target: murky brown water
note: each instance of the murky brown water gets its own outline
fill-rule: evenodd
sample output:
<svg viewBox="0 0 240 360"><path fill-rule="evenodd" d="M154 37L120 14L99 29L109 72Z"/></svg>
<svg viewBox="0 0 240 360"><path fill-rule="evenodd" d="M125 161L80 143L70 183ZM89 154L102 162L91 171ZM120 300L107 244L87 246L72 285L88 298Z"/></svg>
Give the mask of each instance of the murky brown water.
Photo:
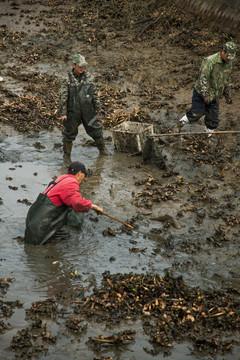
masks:
<svg viewBox="0 0 240 360"><path fill-rule="evenodd" d="M133 156L115 151L111 142L106 143L113 156L105 158L99 157L96 147L86 147L79 145L87 139L82 130L74 146L72 160L81 160L94 173L82 186L82 192L85 197L90 198L103 207L106 212L126 222L138 213L142 218L138 221L139 231L133 231L131 236L120 232L121 224L104 216L97 216L93 212L85 215L85 223L82 231L67 229L63 238L41 247L21 244L16 238L23 236L26 215L29 207L23 201L34 201L38 193L42 191L52 178L64 172L62 160L61 137L59 129L52 133L43 132L38 135L19 135L3 126L1 139L0 190L3 203L0 207L1 229L1 255L0 264L1 276L14 278L4 300L20 300L23 304L23 309L15 309L14 315L7 320L13 329L5 332L0 338L1 359L10 359L15 356L8 348L12 338L18 330L28 326L25 316L25 310L30 307L32 302L52 297L60 290L65 290L76 284L90 286L90 290L101 282L103 272L107 270L111 273L140 273L153 272L163 275L166 269L172 270L175 275L182 274L189 285L207 287L218 287L224 279L233 280L236 286L240 285L238 280L239 267L236 258L239 248L230 246L224 254L222 248L210 248L199 240L213 230L214 226L210 220L202 227L191 226L191 212L184 225L180 222L162 235L162 222L150 220L151 210L138 208L132 204L132 191L136 191L135 182L147 176L147 174L160 178L163 172L154 166L143 164L140 156ZM48 326L53 336L57 334L57 343L49 347L47 355L38 356L38 359L94 359L94 353L86 343L89 338L103 333L106 337L114 331L98 324L89 323L87 332L78 339L67 331L62 319L58 323L48 320ZM125 321L115 331L119 331L130 328L137 331L135 344L126 346L125 351L105 349L104 356L110 356L118 360L137 359L149 360L153 358L150 351L152 347L140 321ZM174 344L170 359L199 359L191 353L191 344ZM176 167L184 169L184 177L188 176L189 183L194 182L196 174L193 168L182 159L178 159ZM174 215L179 202L161 203L161 214ZM116 231L116 236L103 236L102 231L110 227ZM231 354L225 355L225 359L237 359L239 349L235 348ZM134 245L146 251L136 253L129 251ZM158 353L157 359L164 359L164 354ZM70 273L76 273L79 277L73 277ZM210 359L206 354L202 359ZM219 354L215 359L223 359Z"/></svg>

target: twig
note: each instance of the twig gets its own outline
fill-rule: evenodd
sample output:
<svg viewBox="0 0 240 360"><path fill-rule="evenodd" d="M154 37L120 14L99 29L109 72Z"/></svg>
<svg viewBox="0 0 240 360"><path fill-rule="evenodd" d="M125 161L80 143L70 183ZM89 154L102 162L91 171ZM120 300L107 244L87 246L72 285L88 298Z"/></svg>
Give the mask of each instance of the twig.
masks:
<svg viewBox="0 0 240 360"><path fill-rule="evenodd" d="M140 38L149 28L154 27L154 25L158 23L160 20L162 16L161 10L159 14L150 24L149 24L142 30L139 36ZM166 5L167 1L165 0L161 5L163 8ZM151 19L152 18L148 19L151 20Z"/></svg>
<svg viewBox="0 0 240 360"><path fill-rule="evenodd" d="M154 17L150 17L150 18L140 20L134 23L134 25L142 24L143 23L147 22L151 20L154 20Z"/></svg>

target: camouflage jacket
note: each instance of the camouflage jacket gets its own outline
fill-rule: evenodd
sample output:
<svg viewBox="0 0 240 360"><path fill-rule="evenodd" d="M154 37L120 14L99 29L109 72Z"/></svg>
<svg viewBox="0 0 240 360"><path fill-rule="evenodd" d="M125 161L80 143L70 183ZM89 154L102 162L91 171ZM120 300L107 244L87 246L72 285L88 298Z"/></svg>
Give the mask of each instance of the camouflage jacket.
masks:
<svg viewBox="0 0 240 360"><path fill-rule="evenodd" d="M209 98L209 102L214 100L218 101L223 95L226 97L230 97L231 93L231 76L233 65L232 60L228 63L223 62L221 57L220 52L217 53L205 58L202 62L199 73L199 77L196 83L195 88L197 92L205 98Z"/></svg>
<svg viewBox="0 0 240 360"><path fill-rule="evenodd" d="M96 112L100 109L100 102L97 90L93 80L94 79L92 75L86 71L80 76L75 75L72 71L67 74L61 81L59 99L59 112L60 116L67 115L68 111L69 96L71 96L70 88L74 86L78 89L80 95L83 92L79 91L84 87L86 88L86 92L91 92L92 103L94 108ZM85 99L78 99L80 104Z"/></svg>

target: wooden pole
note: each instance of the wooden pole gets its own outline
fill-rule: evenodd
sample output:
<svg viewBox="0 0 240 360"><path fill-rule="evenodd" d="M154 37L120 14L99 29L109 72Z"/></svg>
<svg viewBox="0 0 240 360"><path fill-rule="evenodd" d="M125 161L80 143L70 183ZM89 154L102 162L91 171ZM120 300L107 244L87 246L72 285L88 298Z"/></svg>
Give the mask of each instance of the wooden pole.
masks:
<svg viewBox="0 0 240 360"><path fill-rule="evenodd" d="M116 218L104 212L100 212L100 214L107 216L110 218L115 220L123 224L132 229L134 229L134 227Z"/></svg>
<svg viewBox="0 0 240 360"><path fill-rule="evenodd" d="M202 134L208 135L211 134L233 134L240 133L240 131L213 131L209 132L203 131L199 131L201 132L184 132L174 133L156 134L152 134L148 136L152 137L156 137L173 136L191 135Z"/></svg>

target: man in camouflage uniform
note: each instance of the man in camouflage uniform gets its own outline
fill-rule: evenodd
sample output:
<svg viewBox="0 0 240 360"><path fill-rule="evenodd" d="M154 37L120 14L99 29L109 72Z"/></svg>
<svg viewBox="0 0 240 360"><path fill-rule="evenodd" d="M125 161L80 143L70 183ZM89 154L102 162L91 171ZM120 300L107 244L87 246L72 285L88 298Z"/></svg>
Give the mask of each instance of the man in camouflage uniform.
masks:
<svg viewBox="0 0 240 360"><path fill-rule="evenodd" d="M219 99L224 96L228 104L232 104L230 87L231 89L231 76L233 65L233 60L235 60L237 46L234 42L230 41L223 46L222 50L217 53L205 58L200 66L199 77L193 90L192 103L191 109L187 111L185 115L179 120L178 125L179 130L186 124L196 122L203 116L205 116L204 120L205 122L205 131L212 132L219 126ZM211 134L207 135L211 137Z"/></svg>
<svg viewBox="0 0 240 360"><path fill-rule="evenodd" d="M100 103L97 91L93 81L93 76L85 70L87 63L83 55L74 55L72 59L72 71L67 74L62 81L60 86L59 109L60 115L64 125L63 136L63 145L64 159L69 162L72 148L72 143L75 139L78 133L78 126L82 123L88 135L94 139L101 155L107 155L109 154L104 144L102 126L97 120L96 116L97 112L100 108Z"/></svg>

